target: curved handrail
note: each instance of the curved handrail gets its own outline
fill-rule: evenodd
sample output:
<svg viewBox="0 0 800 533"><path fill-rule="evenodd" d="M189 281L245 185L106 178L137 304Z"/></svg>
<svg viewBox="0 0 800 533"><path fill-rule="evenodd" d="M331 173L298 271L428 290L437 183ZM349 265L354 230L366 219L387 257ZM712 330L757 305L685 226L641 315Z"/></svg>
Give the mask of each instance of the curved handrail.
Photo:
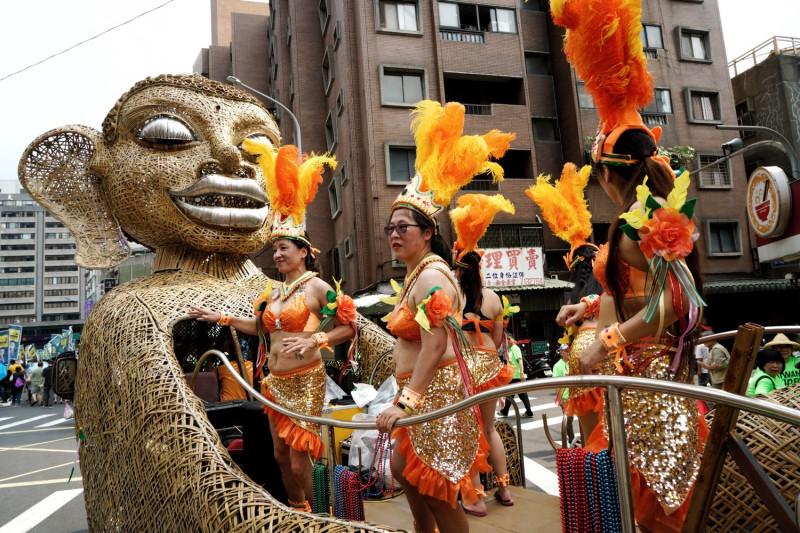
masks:
<svg viewBox="0 0 800 533"><path fill-rule="evenodd" d="M583 375L548 378L506 385L488 390L442 408L424 414L411 416L397 421L396 426L401 427L427 422L450 415L486 401L525 392L573 387L615 387L621 389L632 389L671 394L672 393L699 400L712 400L713 402L749 411L800 426L800 410L761 400L746 397L712 388L653 379L618 376ZM336 419L334 424L332 419L301 414L285 408L266 399L235 372L226 355L218 350L208 350L216 354L230 370L239 383L252 394L255 399L280 413L306 422L349 429L369 430L378 428L374 422L355 422Z"/></svg>
<svg viewBox="0 0 800 533"><path fill-rule="evenodd" d="M738 332L736 329L723 332L717 333L701 337L697 342L705 344L712 341L716 341L735 337ZM763 328L764 334L775 333L800 333L800 326L768 326Z"/></svg>

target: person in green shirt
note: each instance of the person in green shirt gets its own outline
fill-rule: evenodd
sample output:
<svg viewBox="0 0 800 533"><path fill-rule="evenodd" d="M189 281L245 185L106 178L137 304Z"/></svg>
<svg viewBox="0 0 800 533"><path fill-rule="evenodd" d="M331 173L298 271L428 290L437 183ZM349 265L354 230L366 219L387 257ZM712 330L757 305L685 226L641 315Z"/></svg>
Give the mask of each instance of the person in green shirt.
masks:
<svg viewBox="0 0 800 533"><path fill-rule="evenodd" d="M508 346L509 363L515 370L511 384L516 383L526 378L523 367L523 357L520 349L516 342L512 337L508 336ZM525 391L518 394L526 409L525 413L521 416L529 418L533 416L528 395ZM506 397L504 405L500 412L501 416L505 417L509 415L509 410L513 397Z"/></svg>
<svg viewBox="0 0 800 533"><path fill-rule="evenodd" d="M777 351L783 356L785 367L780 377L784 382L786 386L790 386L796 383L800 382L800 367L797 366L800 362L800 358L792 356L792 352L800 347L798 343L790 340L786 335L779 333L770 341L764 345L764 348L770 348Z"/></svg>
<svg viewBox="0 0 800 533"><path fill-rule="evenodd" d="M762 394L766 394L774 390L786 387L781 375L785 366L784 358L777 350L767 349L760 351L757 356L756 361L757 369L750 380L746 394L750 397Z"/></svg>
<svg viewBox="0 0 800 533"><path fill-rule="evenodd" d="M561 344L558 349L558 353L561 358L554 366L552 373L553 377L560 377L569 375L569 368L568 363L570 346L567 344ZM573 426L574 416L567 416L566 428L568 448L570 447L575 439ZM569 388L562 388L557 391L558 396L556 403L560 405L563 412L564 404L568 398Z"/></svg>

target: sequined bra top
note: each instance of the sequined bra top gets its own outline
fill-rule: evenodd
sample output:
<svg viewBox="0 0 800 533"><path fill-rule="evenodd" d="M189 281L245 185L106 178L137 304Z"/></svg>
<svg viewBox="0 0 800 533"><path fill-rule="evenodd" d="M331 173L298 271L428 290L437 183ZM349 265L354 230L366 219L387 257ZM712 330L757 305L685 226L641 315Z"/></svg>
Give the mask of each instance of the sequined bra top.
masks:
<svg viewBox="0 0 800 533"><path fill-rule="evenodd" d="M387 323L387 327L391 334L397 337L412 342L421 343L421 329L419 324L414 320L415 314L411 309L406 301L403 301L393 312Z"/></svg>
<svg viewBox="0 0 800 533"><path fill-rule="evenodd" d="M620 270L621 284L625 289L624 299L646 296L645 295L645 290L646 272L640 270L632 267L620 259ZM608 245L602 245L594 260L593 272L596 279L603 287L606 292L613 295L608 286L605 274L608 260Z"/></svg>
<svg viewBox="0 0 800 533"><path fill-rule="evenodd" d="M271 309L271 306L275 299L270 300L260 318L265 329L272 333L279 330L289 332L304 332L315 331L319 324L319 319L309 311L305 298L305 294L300 293L294 295L291 301L282 308L277 319Z"/></svg>

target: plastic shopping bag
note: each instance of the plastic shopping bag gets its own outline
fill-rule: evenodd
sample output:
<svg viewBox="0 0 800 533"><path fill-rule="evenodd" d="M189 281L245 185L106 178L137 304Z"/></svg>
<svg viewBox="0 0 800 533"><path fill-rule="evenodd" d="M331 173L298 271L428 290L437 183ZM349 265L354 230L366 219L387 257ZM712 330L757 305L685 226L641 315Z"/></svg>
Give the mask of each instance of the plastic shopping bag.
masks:
<svg viewBox="0 0 800 533"><path fill-rule="evenodd" d="M75 416L74 415L73 409L69 401L65 401L64 414L64 418L67 419L71 419Z"/></svg>

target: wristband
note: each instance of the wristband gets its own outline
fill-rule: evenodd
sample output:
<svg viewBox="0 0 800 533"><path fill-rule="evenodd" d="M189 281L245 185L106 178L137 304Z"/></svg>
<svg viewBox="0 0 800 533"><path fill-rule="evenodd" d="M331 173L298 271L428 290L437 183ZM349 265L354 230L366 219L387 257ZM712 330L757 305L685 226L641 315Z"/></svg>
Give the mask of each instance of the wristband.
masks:
<svg viewBox="0 0 800 533"><path fill-rule="evenodd" d="M600 336L600 339L607 352L614 358L617 369L620 373L625 372L622 365L623 361L632 370L633 366L628 359L625 347L630 344L621 333L619 328L620 324L617 322L603 329Z"/></svg>
<svg viewBox="0 0 800 533"><path fill-rule="evenodd" d="M231 318L232 318L230 313L226 312L220 312L220 319L216 322L220 325L223 326L227 326L230 324Z"/></svg>
<svg viewBox="0 0 800 533"><path fill-rule="evenodd" d="M583 316L584 318L589 319L596 315L600 305L600 295L592 294L581 298L580 302L587 304L587 309Z"/></svg>
<svg viewBox="0 0 800 533"><path fill-rule="evenodd" d="M398 401L396 405L398 407L409 415L413 415L414 412L413 409Z"/></svg>
<svg viewBox="0 0 800 533"><path fill-rule="evenodd" d="M329 346L327 336L325 332L317 332L312 335L312 337L317 343L319 349L327 348L330 349Z"/></svg>
<svg viewBox="0 0 800 533"><path fill-rule="evenodd" d="M399 401L398 403L402 402L404 405L409 407L412 411L424 402L424 398L421 394L416 392L412 390L408 387L404 387L401 392Z"/></svg>

